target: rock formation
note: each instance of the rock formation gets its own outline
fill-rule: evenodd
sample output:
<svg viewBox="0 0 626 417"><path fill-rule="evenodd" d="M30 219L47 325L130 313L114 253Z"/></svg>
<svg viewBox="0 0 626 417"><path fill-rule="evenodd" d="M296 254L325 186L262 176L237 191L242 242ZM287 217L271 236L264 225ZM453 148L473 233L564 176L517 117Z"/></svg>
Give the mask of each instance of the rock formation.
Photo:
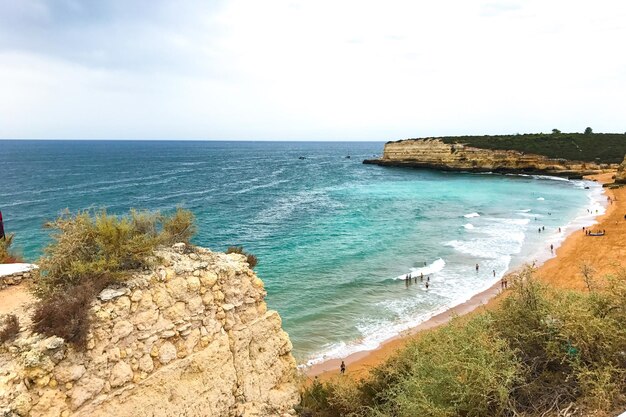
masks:
<svg viewBox="0 0 626 417"><path fill-rule="evenodd" d="M531 154L516 151L483 149L468 146L461 144L448 144L439 139L409 139L385 144L383 156L379 159L365 160L364 163L386 166L400 166L430 168L444 170L478 172L515 173L542 174L576 178L586 175L598 173L618 167L612 164L599 164L587 162L569 161L562 159L552 159L541 155Z"/></svg>
<svg viewBox="0 0 626 417"><path fill-rule="evenodd" d="M76 351L59 337L42 337L23 328L17 339L0 349L0 416L282 416L295 413L292 408L298 401L298 388L295 381L296 364L291 354L292 345L282 327L278 312L266 310L264 284L248 267L242 255L213 253L205 249L187 247L179 243L173 248L156 252L157 267L135 273L122 287L103 290L91 306L92 325L85 352Z"/></svg>
<svg viewBox="0 0 626 417"><path fill-rule="evenodd" d="M626 184L626 155L624 159L624 160L620 165L617 170L616 176L615 179L615 183L622 184Z"/></svg>

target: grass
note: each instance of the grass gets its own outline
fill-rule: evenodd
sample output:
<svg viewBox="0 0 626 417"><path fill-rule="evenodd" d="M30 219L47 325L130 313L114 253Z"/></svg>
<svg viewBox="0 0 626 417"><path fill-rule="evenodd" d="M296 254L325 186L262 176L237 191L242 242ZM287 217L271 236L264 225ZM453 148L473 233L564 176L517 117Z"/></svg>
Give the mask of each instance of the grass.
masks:
<svg viewBox="0 0 626 417"><path fill-rule="evenodd" d="M514 150L529 153L542 155L552 158L603 163L618 163L622 162L626 153L626 134L604 133L554 133L548 134L540 133L538 134L496 135L474 136L454 136L439 137L443 142L465 144L479 148L499 150Z"/></svg>
<svg viewBox="0 0 626 417"><path fill-rule="evenodd" d="M385 416L526 416L557 415L558 411L568 408L587 415L592 411L596 416L611 415L612 411L626 403L626 330L622 324L626 318L626 276L611 280L607 290L581 293L556 290L536 282L528 270L525 276L495 310L455 320L446 325L422 335L360 381L341 378L324 383L316 382L304 388L300 410L300 416L323 417L346 416L380 417Z"/></svg>

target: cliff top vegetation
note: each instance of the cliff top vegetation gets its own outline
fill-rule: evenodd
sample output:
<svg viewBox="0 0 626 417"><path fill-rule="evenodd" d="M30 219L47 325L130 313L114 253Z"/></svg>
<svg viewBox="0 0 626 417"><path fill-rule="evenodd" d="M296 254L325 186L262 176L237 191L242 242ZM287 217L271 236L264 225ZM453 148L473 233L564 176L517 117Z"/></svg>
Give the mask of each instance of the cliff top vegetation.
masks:
<svg viewBox="0 0 626 417"><path fill-rule="evenodd" d="M110 283L123 281L129 277L131 271L149 266L157 247L181 242L188 243L195 232L194 217L190 211L179 209L170 215L134 210L124 216L109 215L106 211L83 211L73 214L68 211L52 222L44 226L53 230L51 244L45 248L44 255L39 262L40 269L32 287L33 292L39 299L32 318L34 331L49 336L59 336L78 347L84 347L90 324L87 313L95 296Z"/></svg>
<svg viewBox="0 0 626 417"><path fill-rule="evenodd" d="M626 153L626 134L612 133L594 133L591 128L587 128L584 133L563 133L556 129L551 133L543 133L504 135L465 136L447 136L436 138L419 138L423 139L439 139L448 144L457 143L484 149L503 150L512 150L541 155L551 158L604 163L620 163Z"/></svg>

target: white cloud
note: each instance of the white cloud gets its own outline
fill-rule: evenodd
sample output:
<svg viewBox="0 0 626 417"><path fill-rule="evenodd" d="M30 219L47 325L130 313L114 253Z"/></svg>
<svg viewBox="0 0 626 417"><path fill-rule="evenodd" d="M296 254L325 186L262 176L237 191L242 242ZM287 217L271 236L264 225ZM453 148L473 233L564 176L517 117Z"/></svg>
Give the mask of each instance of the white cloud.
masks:
<svg viewBox="0 0 626 417"><path fill-rule="evenodd" d="M626 6L619 1L497 1L451 0L435 2L394 1L230 1L207 7L201 2L132 2L133 8L118 0L87 8L82 3L24 0L23 7L0 0L0 45L0 137L105 138L147 138L384 140L427 135L548 131L555 126L564 131L580 131L589 124L596 131L624 131L623 115L626 93L626 58L621 52L621 41L626 38Z"/></svg>

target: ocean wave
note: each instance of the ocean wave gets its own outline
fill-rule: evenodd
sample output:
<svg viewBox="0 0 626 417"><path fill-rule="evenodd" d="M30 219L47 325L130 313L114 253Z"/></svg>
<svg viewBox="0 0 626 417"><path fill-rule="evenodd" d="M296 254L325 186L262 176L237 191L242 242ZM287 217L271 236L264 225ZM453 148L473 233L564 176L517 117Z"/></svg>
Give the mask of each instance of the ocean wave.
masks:
<svg viewBox="0 0 626 417"><path fill-rule="evenodd" d="M442 258L438 258L438 259L431 263L423 267L411 268L410 272L412 276L416 276L420 274L427 275L435 274L443 270L446 264ZM407 274L403 274L394 278L396 280L404 280Z"/></svg>
<svg viewBox="0 0 626 417"><path fill-rule="evenodd" d="M470 230L475 229L475 226L473 224L469 223L463 225L464 228Z"/></svg>
<svg viewBox="0 0 626 417"><path fill-rule="evenodd" d="M463 215L463 217L468 218L472 218L479 217L480 215L479 213L474 212L467 214Z"/></svg>
<svg viewBox="0 0 626 417"><path fill-rule="evenodd" d="M546 199L543 197L538 197L536 200L540 201L544 201Z"/></svg>

